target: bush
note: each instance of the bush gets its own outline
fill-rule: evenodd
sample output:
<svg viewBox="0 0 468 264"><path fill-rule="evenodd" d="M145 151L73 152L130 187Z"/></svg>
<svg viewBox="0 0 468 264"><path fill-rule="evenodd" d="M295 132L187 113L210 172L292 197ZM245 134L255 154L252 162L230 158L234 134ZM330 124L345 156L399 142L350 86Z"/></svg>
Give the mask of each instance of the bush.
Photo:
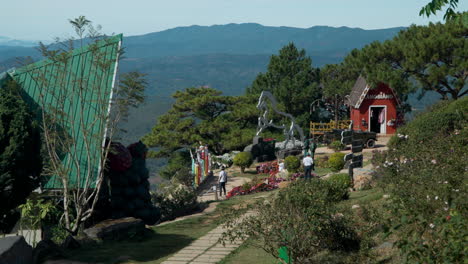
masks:
<svg viewBox="0 0 468 264"><path fill-rule="evenodd" d="M349 190L347 190L351 187L351 183L349 175L345 173L341 173L339 174L334 174L327 179L327 180L330 184L330 189L332 190L332 194L333 200L339 201L341 200L345 200L349 198Z"/></svg>
<svg viewBox="0 0 468 264"><path fill-rule="evenodd" d="M332 141L334 142L330 143L329 148L334 149L332 150L339 151L344 150L346 146L345 145L340 142L342 141Z"/></svg>
<svg viewBox="0 0 468 264"><path fill-rule="evenodd" d="M328 161L328 167L332 169L332 171L337 172L344 168L345 161L344 163L344 158L345 154L344 153L336 152L331 155Z"/></svg>
<svg viewBox="0 0 468 264"><path fill-rule="evenodd" d="M397 237L395 245L399 247L408 262L421 263L464 263L466 256L463 249L468 235L468 223L459 219L468 219L468 208L466 170L466 160L468 160L468 96L451 102L443 102L433 107L399 130L397 135L393 137L389 143L389 149L387 153L376 156L376 161L381 160L376 173L382 177L381 184L391 195L390 211L386 218L388 226Z"/></svg>
<svg viewBox="0 0 468 264"><path fill-rule="evenodd" d="M161 214L161 221L165 221L174 219L177 217L186 215L191 213L199 209L200 205L197 201L197 196L195 191L193 188L182 185L174 184L169 186L164 188L163 187L160 193L152 193L152 200L156 207L160 208Z"/></svg>
<svg viewBox="0 0 468 264"><path fill-rule="evenodd" d="M316 157L315 161L314 161L316 165L316 167L323 168L328 168L329 166L328 164L329 156L325 156L327 155L324 156Z"/></svg>
<svg viewBox="0 0 468 264"><path fill-rule="evenodd" d="M284 162L285 166L285 167L288 171L289 172L294 172L292 173L298 172L299 169L301 165L301 162L299 158L295 156L289 156L287 157L286 157Z"/></svg>
<svg viewBox="0 0 468 264"><path fill-rule="evenodd" d="M245 169L246 168L251 166L253 162L253 158L251 153L249 152L240 152L234 157L233 162L233 163L241 168L241 172L244 173Z"/></svg>
<svg viewBox="0 0 468 264"><path fill-rule="evenodd" d="M286 188L279 191L276 197L265 202L261 201L255 204L252 209L258 213L239 220L240 215L245 214L244 210L231 211L230 215L226 215L228 229L223 237L223 241L251 237L256 239L248 242L256 244L278 259L278 249L282 247L286 248L292 263L308 263L322 251L327 250L333 253L342 251L346 252L357 251L360 246L360 239L353 228L354 224L347 216L339 213L334 202L328 196L329 182L313 179L309 181L293 182Z"/></svg>

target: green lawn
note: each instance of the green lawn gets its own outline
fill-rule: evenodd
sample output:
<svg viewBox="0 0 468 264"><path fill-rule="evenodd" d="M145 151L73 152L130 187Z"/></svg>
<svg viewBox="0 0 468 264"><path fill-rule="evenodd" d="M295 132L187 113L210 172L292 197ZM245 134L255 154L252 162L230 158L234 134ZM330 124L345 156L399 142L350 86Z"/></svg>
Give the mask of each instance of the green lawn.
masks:
<svg viewBox="0 0 468 264"><path fill-rule="evenodd" d="M260 248L254 247L247 243L245 243L232 252L218 264L235 264L239 263L246 264L264 264L279 263L274 257L270 255Z"/></svg>
<svg viewBox="0 0 468 264"><path fill-rule="evenodd" d="M71 250L67 252L67 259L89 262L112 263L160 263L178 251L216 227L219 223L213 215L206 215L177 222L159 227L152 228L150 233L144 238L135 238L128 241L108 242L95 245L89 245L76 250Z"/></svg>
<svg viewBox="0 0 468 264"><path fill-rule="evenodd" d="M218 226L221 222L220 216L223 211L240 204L246 204L273 194L277 190L269 192L263 192L250 195L238 196L220 202L214 212L157 227L153 227L145 237L136 237L126 241L105 242L105 243L86 245L79 249L66 251L65 254L66 259L93 263L120 264L140 263L155 264L160 263L208 232Z"/></svg>

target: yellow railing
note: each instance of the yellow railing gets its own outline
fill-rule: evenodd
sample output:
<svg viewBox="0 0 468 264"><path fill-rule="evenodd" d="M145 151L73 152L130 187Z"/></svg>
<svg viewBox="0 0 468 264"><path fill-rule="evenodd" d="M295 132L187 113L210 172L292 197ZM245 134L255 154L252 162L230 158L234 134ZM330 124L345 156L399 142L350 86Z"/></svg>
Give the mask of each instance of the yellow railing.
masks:
<svg viewBox="0 0 468 264"><path fill-rule="evenodd" d="M322 123L310 122L310 132L311 136L318 135L322 135L327 132L330 132L334 129L348 129L351 122L351 120L340 120L336 123L335 121L331 121L327 123Z"/></svg>

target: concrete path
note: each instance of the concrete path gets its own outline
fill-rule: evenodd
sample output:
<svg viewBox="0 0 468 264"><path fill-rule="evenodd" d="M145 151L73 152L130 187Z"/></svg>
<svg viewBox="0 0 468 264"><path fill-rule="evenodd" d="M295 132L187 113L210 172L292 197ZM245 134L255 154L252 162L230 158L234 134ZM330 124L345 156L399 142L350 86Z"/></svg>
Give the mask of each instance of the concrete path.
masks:
<svg viewBox="0 0 468 264"><path fill-rule="evenodd" d="M202 186L203 188L199 191L198 200L200 202L219 200L225 200L224 191L222 196L219 195L219 186L217 182L218 180L219 170L216 170L213 177L206 183ZM237 177L233 176L233 172L237 172L241 170L235 166L227 169L226 171L228 174L228 180L226 186L226 192L228 192L234 188L248 181L251 181L251 179L242 177ZM215 184L218 191L216 196L212 188Z"/></svg>
<svg viewBox="0 0 468 264"><path fill-rule="evenodd" d="M239 240L232 242L226 242L225 245L221 244L219 240L226 228L222 225L209 232L204 236L191 243L191 244L178 252L162 263L163 264L199 264L206 263L204 264L216 263L220 261L243 243L243 241ZM239 219L239 220L254 213L249 212Z"/></svg>

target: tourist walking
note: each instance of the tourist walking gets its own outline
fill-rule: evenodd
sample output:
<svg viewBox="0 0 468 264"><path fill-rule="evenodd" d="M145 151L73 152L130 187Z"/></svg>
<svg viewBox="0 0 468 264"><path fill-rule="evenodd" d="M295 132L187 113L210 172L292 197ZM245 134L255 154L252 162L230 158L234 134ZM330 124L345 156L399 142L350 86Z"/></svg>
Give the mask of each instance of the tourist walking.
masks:
<svg viewBox="0 0 468 264"><path fill-rule="evenodd" d="M305 158L304 156L303 162L305 175L304 176L306 180L309 179L311 179L311 175L312 167L314 162L310 154L306 154L308 155Z"/></svg>
<svg viewBox="0 0 468 264"><path fill-rule="evenodd" d="M227 172L226 172L224 167L221 167L221 173L220 171L218 180L220 196L222 196L222 190L224 190L224 194L226 197L226 188L227 176Z"/></svg>

